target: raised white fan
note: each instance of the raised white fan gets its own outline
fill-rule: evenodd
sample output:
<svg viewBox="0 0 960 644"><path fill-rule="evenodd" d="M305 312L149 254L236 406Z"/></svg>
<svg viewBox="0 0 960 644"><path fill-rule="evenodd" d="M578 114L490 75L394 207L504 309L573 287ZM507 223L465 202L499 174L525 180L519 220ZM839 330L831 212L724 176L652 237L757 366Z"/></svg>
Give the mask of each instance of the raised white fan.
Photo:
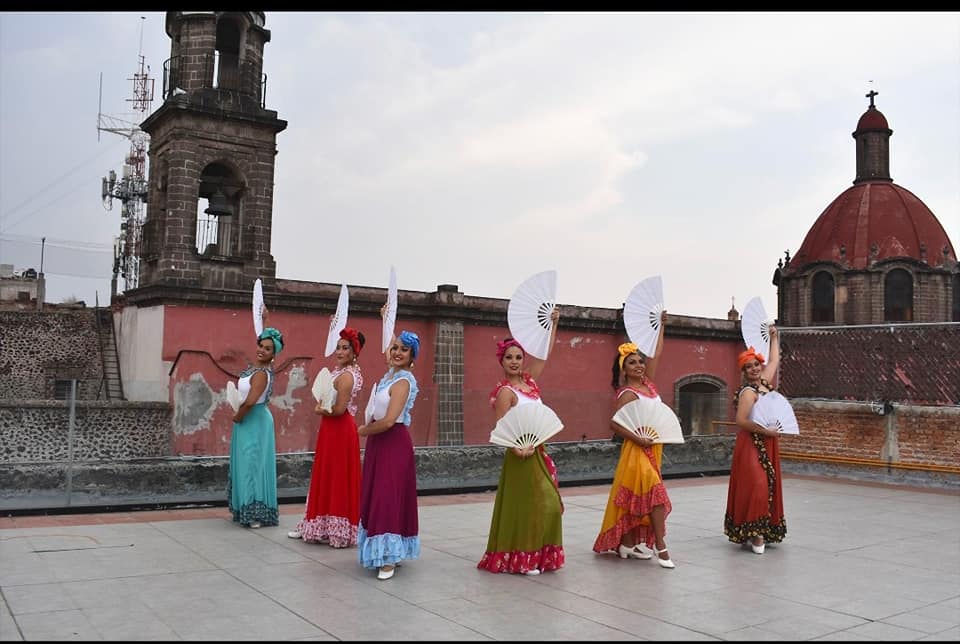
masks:
<svg viewBox="0 0 960 644"><path fill-rule="evenodd" d="M322 406L320 407L328 412L332 411L332 407L336 399L337 392L334 387L333 379L329 370L325 367L320 370L315 379L312 386L312 393L315 399Z"/></svg>
<svg viewBox="0 0 960 644"><path fill-rule="evenodd" d="M501 446L523 448L531 446L535 447L545 442L563 429L563 424L552 409L542 404L527 403L513 407L499 420L490 435L490 442Z"/></svg>
<svg viewBox="0 0 960 644"><path fill-rule="evenodd" d="M374 420L375 402L377 389L377 385L374 384L364 412L365 424L371 424Z"/></svg>
<svg viewBox="0 0 960 644"><path fill-rule="evenodd" d="M661 324L661 314L664 309L662 283L660 275L641 280L630 292L624 306L624 324L630 341L637 345L640 351L647 357L653 357L655 352Z"/></svg>
<svg viewBox="0 0 960 644"><path fill-rule="evenodd" d="M769 360L769 346L770 340L769 329L770 323L760 298L755 297L746 304L741 321L741 331L743 339L747 348L753 347L756 352L761 353L765 360Z"/></svg>
<svg viewBox="0 0 960 644"><path fill-rule="evenodd" d="M330 356L336 349L339 338L339 333L346 327L348 315L349 299L349 293L346 285L342 283L336 311L331 321L326 344L325 356Z"/></svg>
<svg viewBox="0 0 960 644"><path fill-rule="evenodd" d="M261 278L255 281L253 289L252 306L253 322L256 335L258 338L262 333L264 328L263 323L263 311L264 303Z"/></svg>
<svg viewBox="0 0 960 644"><path fill-rule="evenodd" d="M670 407L658 400L647 398L640 398L626 404L615 413L612 419L617 424L640 437L652 439L655 443L670 444L679 444L684 442L683 434L679 420Z"/></svg>
<svg viewBox="0 0 960 644"><path fill-rule="evenodd" d="M781 434L799 435L799 426L792 407L787 399L777 391L771 391L759 397L751 410L750 419L764 427L770 428L776 427Z"/></svg>
<svg viewBox="0 0 960 644"><path fill-rule="evenodd" d="M234 382L232 380L227 382L226 387L226 400L236 412L243 401L241 395Z"/></svg>
<svg viewBox="0 0 960 644"><path fill-rule="evenodd" d="M382 332L382 347L381 351L385 352L392 342L394 335L394 330L398 305L397 280L395 268L392 265L390 268L389 281L385 314L383 319Z"/></svg>
<svg viewBox="0 0 960 644"><path fill-rule="evenodd" d="M508 306L508 327L513 338L519 342L524 351L542 360L546 360L549 350L549 344L553 323L550 316L556 305L556 293L557 271L551 270L535 274L520 284L510 299Z"/></svg>

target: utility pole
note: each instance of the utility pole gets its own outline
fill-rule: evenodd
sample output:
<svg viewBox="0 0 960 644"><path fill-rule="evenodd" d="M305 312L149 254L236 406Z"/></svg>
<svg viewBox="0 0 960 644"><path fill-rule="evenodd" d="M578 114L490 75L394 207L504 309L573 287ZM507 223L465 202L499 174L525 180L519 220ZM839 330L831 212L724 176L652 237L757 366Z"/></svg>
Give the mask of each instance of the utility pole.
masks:
<svg viewBox="0 0 960 644"><path fill-rule="evenodd" d="M45 240L45 236L41 238L41 255L40 270L38 276L37 284L36 307L37 311L42 311L45 298L45 279L43 267L44 263Z"/></svg>

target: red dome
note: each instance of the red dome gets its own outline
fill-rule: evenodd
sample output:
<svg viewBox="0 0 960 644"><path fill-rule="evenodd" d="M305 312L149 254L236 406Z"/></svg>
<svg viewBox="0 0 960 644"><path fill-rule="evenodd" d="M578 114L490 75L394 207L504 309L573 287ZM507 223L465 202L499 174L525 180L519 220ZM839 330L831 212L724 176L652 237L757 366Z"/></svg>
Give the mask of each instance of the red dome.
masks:
<svg viewBox="0 0 960 644"><path fill-rule="evenodd" d="M857 125L856 132L875 129L890 130L886 119L882 113L874 107L871 106L860 118Z"/></svg>
<svg viewBox="0 0 960 644"><path fill-rule="evenodd" d="M896 257L908 257L927 262L932 267L942 266L947 258L956 260L956 254L944 229L929 208L916 196L907 189L888 181L873 181L856 184L839 195L822 213L808 232L798 252L790 263L790 269L799 270L811 263L821 261L835 262L847 268L864 269L873 262ZM942 252L945 247L949 250L947 256Z"/></svg>

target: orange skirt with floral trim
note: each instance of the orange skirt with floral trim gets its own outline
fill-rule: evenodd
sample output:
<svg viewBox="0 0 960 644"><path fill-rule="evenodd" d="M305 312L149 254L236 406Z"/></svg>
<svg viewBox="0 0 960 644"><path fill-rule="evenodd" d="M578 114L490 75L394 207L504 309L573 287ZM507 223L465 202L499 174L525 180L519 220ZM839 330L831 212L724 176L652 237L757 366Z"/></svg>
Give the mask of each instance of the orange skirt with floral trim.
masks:
<svg viewBox="0 0 960 644"><path fill-rule="evenodd" d="M643 448L632 441L624 441L620 457L611 488L600 533L593 547L594 552L602 552L617 549L625 532L635 531L636 542L653 547L655 540L650 514L656 506L663 505L665 518L673 510L660 473L663 444L656 444L649 448Z"/></svg>
<svg viewBox="0 0 960 644"><path fill-rule="evenodd" d="M728 488L727 503L724 521L724 531L729 540L735 543L743 543L759 536L767 543L780 543L786 534L778 437L764 437L741 428L738 433L733 452Z"/></svg>

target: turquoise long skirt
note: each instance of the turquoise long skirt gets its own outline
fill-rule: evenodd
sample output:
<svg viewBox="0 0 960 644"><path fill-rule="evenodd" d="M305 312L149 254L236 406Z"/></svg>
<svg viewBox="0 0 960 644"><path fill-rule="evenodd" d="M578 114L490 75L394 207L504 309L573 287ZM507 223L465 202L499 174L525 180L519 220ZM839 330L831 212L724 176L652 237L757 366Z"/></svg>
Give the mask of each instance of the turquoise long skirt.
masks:
<svg viewBox="0 0 960 644"><path fill-rule="evenodd" d="M274 421L271 413L265 404L257 404L249 411L241 422L233 424L227 493L228 505L234 521L246 526L258 521L263 526L278 526L278 510Z"/></svg>

